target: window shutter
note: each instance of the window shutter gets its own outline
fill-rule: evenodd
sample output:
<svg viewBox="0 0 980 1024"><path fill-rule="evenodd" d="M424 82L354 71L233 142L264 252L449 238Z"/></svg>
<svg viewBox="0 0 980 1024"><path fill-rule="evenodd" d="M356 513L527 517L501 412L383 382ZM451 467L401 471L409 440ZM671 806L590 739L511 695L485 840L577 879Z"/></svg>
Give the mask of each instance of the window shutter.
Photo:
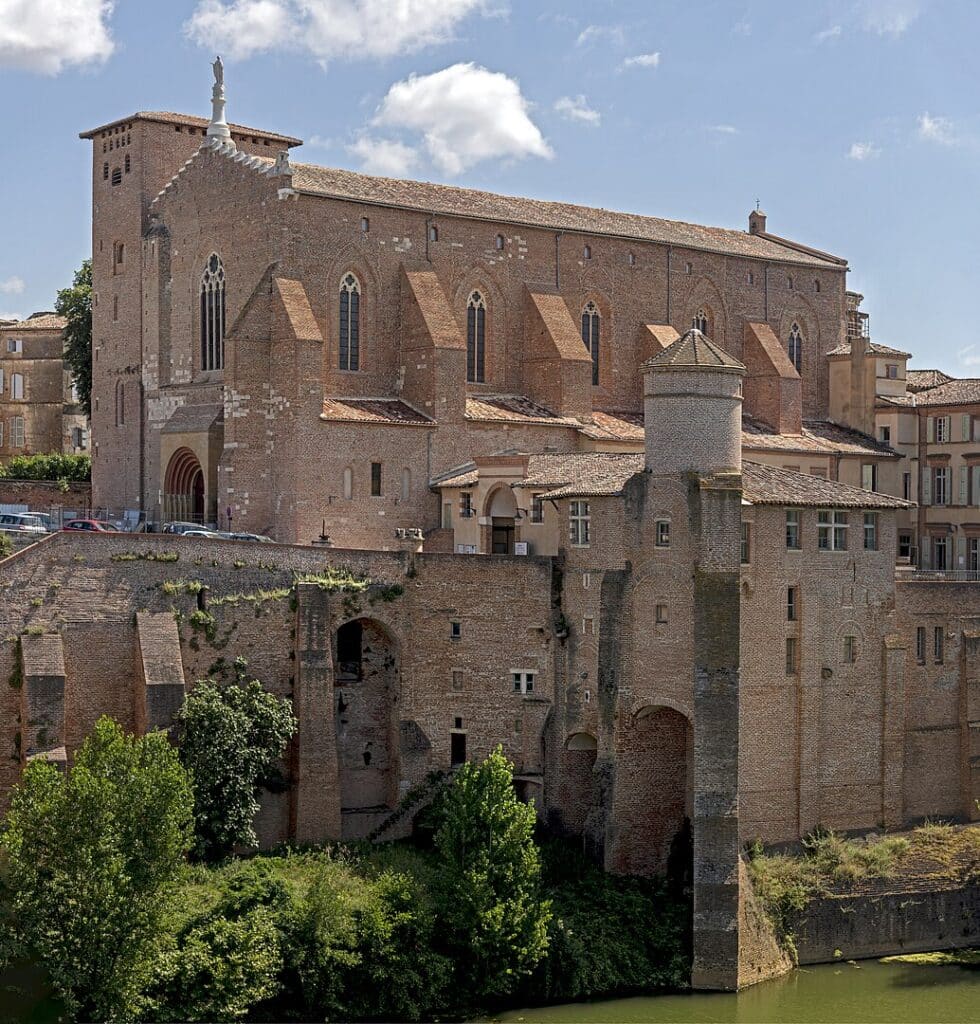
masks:
<svg viewBox="0 0 980 1024"><path fill-rule="evenodd" d="M927 535L921 538L920 555L920 567L924 569L931 569L931 538Z"/></svg>
<svg viewBox="0 0 980 1024"><path fill-rule="evenodd" d="M960 569L965 568L966 560L966 538L962 535L957 538L957 543L956 547L957 551L957 564L956 568Z"/></svg>
<svg viewBox="0 0 980 1024"><path fill-rule="evenodd" d="M965 506L968 504L968 467L964 465L960 467L959 504Z"/></svg>
<svg viewBox="0 0 980 1024"><path fill-rule="evenodd" d="M971 416L968 414L961 414L961 433L963 441L971 441Z"/></svg>
<svg viewBox="0 0 980 1024"><path fill-rule="evenodd" d="M976 506L980 506L980 465L976 465L972 467L973 503Z"/></svg>
<svg viewBox="0 0 980 1024"><path fill-rule="evenodd" d="M920 505L927 506L931 504L931 490L930 469L927 465L922 471L921 488L921 498Z"/></svg>
<svg viewBox="0 0 980 1024"><path fill-rule="evenodd" d="M934 443L935 439L935 421L934 417L927 417L927 443Z"/></svg>

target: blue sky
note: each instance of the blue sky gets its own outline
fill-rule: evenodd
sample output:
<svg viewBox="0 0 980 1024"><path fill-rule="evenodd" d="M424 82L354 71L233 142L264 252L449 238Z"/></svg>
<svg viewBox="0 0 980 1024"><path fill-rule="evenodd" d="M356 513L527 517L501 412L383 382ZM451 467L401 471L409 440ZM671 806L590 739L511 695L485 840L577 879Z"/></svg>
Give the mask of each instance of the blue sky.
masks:
<svg viewBox="0 0 980 1024"><path fill-rule="evenodd" d="M76 133L143 108L208 114L213 53L225 54L229 119L305 138L297 159L741 228L758 198L769 216L770 230L849 258L851 287L865 294L875 340L913 351L915 364L980 377L980 333L971 318L980 270L980 114L977 109L980 4L966 0L830 0L807 3L692 0L122 0L0 0L0 131L7 142L0 172L0 316L51 308L55 292L90 249L90 153Z"/></svg>

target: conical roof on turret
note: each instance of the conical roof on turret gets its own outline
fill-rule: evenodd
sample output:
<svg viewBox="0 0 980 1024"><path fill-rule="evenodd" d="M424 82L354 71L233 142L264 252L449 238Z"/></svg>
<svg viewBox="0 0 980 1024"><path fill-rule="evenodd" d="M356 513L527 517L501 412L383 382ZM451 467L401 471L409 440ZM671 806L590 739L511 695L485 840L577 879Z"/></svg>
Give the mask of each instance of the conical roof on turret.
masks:
<svg viewBox="0 0 980 1024"><path fill-rule="evenodd" d="M663 371L697 369L741 374L745 372L745 366L714 343L702 332L696 328L692 328L643 364L644 369Z"/></svg>

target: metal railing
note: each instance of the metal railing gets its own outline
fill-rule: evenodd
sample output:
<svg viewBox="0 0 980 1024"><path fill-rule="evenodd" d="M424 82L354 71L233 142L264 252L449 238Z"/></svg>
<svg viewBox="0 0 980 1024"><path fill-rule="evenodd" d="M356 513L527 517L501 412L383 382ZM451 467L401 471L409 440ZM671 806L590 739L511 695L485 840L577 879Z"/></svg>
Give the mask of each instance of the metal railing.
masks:
<svg viewBox="0 0 980 1024"><path fill-rule="evenodd" d="M906 569L901 572L900 579L916 582L980 582L980 570L947 570L925 569Z"/></svg>

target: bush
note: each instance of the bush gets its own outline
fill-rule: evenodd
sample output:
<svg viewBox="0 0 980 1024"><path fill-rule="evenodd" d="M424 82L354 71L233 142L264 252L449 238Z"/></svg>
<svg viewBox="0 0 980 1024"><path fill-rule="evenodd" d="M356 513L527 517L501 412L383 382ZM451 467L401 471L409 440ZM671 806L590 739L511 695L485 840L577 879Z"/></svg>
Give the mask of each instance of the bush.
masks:
<svg viewBox="0 0 980 1024"><path fill-rule="evenodd" d="M77 455L52 453L26 456L14 456L4 466L0 466L0 478L16 480L85 482L91 480L91 458L87 455Z"/></svg>

